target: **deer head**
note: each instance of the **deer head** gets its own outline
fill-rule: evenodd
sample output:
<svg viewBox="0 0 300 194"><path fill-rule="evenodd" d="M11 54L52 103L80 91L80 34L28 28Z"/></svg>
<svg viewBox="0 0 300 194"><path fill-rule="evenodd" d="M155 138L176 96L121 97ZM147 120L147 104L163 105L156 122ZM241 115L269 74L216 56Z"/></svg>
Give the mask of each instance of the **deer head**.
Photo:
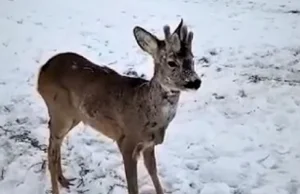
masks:
<svg viewBox="0 0 300 194"><path fill-rule="evenodd" d="M201 86L201 81L194 68L194 61L193 57L192 48L193 32L188 32L187 26L183 24L183 18L176 29L172 34L171 34L169 25L164 26L163 30L164 30L165 40L160 40L154 35L142 28L138 26L135 27L133 31L136 40L139 46L146 52L151 55L154 61L155 67L154 75L153 79L157 80L161 85L164 89L168 90L177 91L196 90Z"/></svg>

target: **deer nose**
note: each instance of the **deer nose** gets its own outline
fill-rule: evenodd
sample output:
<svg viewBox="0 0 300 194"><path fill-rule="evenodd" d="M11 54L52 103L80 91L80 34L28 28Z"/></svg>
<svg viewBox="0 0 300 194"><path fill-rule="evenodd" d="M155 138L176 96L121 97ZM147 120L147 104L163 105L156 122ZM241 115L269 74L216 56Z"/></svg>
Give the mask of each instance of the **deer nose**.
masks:
<svg viewBox="0 0 300 194"><path fill-rule="evenodd" d="M193 89L196 90L200 88L201 84L202 81L199 79L195 79L197 80L186 82L188 83L184 86L189 89Z"/></svg>

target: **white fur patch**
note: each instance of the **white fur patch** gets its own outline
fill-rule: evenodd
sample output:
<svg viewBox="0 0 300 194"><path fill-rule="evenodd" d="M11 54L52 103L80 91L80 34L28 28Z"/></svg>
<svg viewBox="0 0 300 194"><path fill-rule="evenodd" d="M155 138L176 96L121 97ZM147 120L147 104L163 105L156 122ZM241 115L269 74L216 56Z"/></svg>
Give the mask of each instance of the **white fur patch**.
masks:
<svg viewBox="0 0 300 194"><path fill-rule="evenodd" d="M176 113L177 109L177 103L172 104L174 105L168 104L162 107L162 111L164 119L166 119L166 121L169 121L173 119Z"/></svg>

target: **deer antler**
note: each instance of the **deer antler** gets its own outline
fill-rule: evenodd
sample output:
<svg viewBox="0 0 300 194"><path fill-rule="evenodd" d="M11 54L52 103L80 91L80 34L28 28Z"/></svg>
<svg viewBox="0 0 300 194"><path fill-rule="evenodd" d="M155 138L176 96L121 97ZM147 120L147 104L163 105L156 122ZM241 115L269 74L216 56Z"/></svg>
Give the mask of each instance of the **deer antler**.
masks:
<svg viewBox="0 0 300 194"><path fill-rule="evenodd" d="M188 32L188 29L186 25L183 25L181 28L180 32L180 36L179 36L181 41L187 44L187 45L190 49L192 45L193 36L193 32L192 31Z"/></svg>
<svg viewBox="0 0 300 194"><path fill-rule="evenodd" d="M171 36L170 30L170 26L166 25L163 27L165 38L167 40L169 40Z"/></svg>
<svg viewBox="0 0 300 194"><path fill-rule="evenodd" d="M187 26L183 24L183 20L182 19L180 23L178 26L175 31L174 31L172 35L170 31L170 26L166 25L163 28L164 33L165 37L165 41L170 47L172 44L177 42L176 40L178 37L179 42L183 42L186 46L190 48L192 47L193 33L192 31L188 32L188 28ZM178 48L178 46L171 46L174 48Z"/></svg>

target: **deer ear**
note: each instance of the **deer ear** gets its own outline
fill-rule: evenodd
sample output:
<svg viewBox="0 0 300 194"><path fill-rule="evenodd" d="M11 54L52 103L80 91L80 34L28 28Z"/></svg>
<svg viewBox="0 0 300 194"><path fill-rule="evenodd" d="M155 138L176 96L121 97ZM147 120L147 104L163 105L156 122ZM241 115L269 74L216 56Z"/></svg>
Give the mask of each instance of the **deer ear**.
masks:
<svg viewBox="0 0 300 194"><path fill-rule="evenodd" d="M143 50L152 55L153 55L157 52L159 41L154 35L142 28L138 26L137 26L133 29L133 33L136 40L138 44L141 48Z"/></svg>

